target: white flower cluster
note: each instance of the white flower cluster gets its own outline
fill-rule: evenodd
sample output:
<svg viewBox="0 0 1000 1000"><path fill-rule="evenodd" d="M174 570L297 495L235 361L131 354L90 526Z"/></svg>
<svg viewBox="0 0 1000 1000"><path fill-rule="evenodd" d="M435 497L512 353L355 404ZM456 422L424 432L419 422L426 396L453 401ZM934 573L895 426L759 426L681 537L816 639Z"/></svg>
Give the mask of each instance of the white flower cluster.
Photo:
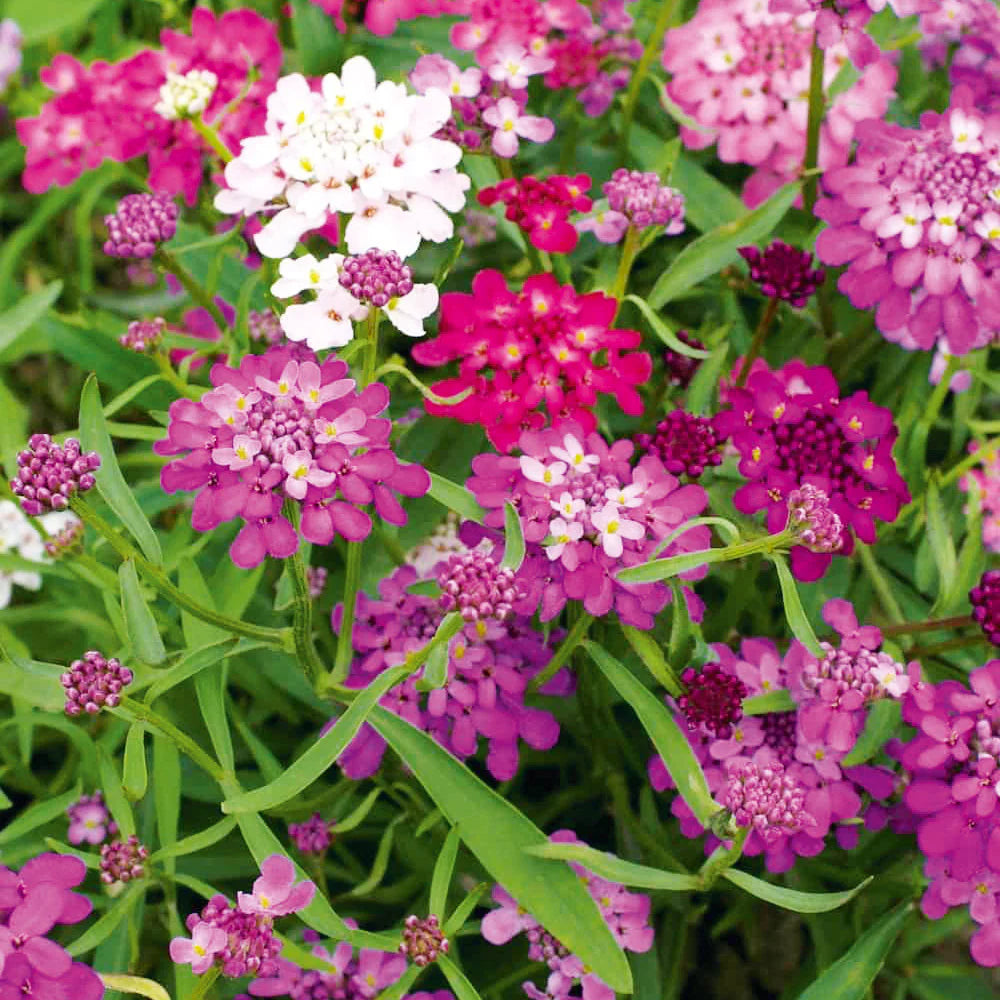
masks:
<svg viewBox="0 0 1000 1000"><path fill-rule="evenodd" d="M196 117L206 109L217 87L218 81L216 74L208 70L194 70L181 74L167 71L167 82L160 87L159 99L153 110L163 118L172 121Z"/></svg>
<svg viewBox="0 0 1000 1000"><path fill-rule="evenodd" d="M45 551L44 540L21 510L18 504L8 500L0 500L0 555L14 556L35 563L44 563L49 561ZM37 591L42 583L41 574L27 569L10 569L0 566L0 609L9 606L14 585ZM77 519L75 515L66 511L55 511L41 516L38 520L42 525L48 536L52 537Z"/></svg>
<svg viewBox="0 0 1000 1000"><path fill-rule="evenodd" d="M255 239L258 249L269 258L286 258L306 232L323 226L334 212L350 215L344 235L351 255L375 248L395 251L402 259L412 255L424 239L439 243L453 236L453 222L447 213L462 209L471 180L455 170L463 153L458 145L434 137L452 115L450 98L437 88L420 95L409 93L405 85L379 80L367 59L357 55L344 64L340 75L324 75L319 94L300 73L281 78L267 102L266 135L243 138L241 154L228 164L224 173L228 188L217 193L214 207L229 215L279 209Z"/></svg>

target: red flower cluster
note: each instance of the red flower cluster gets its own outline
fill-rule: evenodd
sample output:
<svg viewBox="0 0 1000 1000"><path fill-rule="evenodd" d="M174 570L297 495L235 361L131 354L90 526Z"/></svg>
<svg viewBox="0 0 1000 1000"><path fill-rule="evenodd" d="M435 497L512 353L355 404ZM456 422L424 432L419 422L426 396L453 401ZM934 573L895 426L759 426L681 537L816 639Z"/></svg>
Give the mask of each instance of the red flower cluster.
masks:
<svg viewBox="0 0 1000 1000"><path fill-rule="evenodd" d="M530 176L520 179L507 179L492 187L485 188L479 193L478 200L482 205L489 207L499 202L507 206L505 213L507 219L517 224L527 235L533 246L546 252L569 253L575 248L579 238L577 230L568 220L571 212L588 212L592 206L592 200L584 194L591 186L591 178L584 173L575 176L555 175L543 180Z"/></svg>

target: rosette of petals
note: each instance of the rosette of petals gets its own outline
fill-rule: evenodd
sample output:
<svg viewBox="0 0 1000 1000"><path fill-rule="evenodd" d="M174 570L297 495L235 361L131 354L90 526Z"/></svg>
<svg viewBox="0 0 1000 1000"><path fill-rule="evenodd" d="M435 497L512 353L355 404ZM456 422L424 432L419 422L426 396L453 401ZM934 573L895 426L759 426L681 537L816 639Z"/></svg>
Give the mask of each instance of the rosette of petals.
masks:
<svg viewBox="0 0 1000 1000"><path fill-rule="evenodd" d="M102 843L107 835L116 833L117 828L103 799L102 791L98 790L92 795L84 795L69 806L66 811L69 821L67 839L73 846L85 842L94 845Z"/></svg>
<svg viewBox="0 0 1000 1000"><path fill-rule="evenodd" d="M38 193L54 185L66 186L86 170L92 170L108 159L121 162L140 156L147 156L151 189L182 196L193 205L203 179L205 155L212 152L188 120L163 118L156 108L171 77L214 77L217 83L201 113L231 151L238 150L240 138L259 132L265 119L264 101L277 80L282 57L275 24L250 9L230 10L218 17L203 6L193 11L190 35L167 29L161 31L161 49L145 49L117 63L98 61L87 67L63 52L40 75L43 83L55 93L36 117L17 121L18 136L26 148L25 189Z"/></svg>
<svg viewBox="0 0 1000 1000"><path fill-rule="evenodd" d="M983 574L978 584L969 592L969 598L973 608L972 619L979 625L987 639L994 645L1000 646L1000 570L989 570Z"/></svg>
<svg viewBox="0 0 1000 1000"><path fill-rule="evenodd" d="M478 196L479 203L488 207L500 202L506 206L505 217L516 224L527 234L532 245L547 252L568 253L574 249L578 241L578 231L568 220L571 212L587 212L593 204L585 192L590 188L591 180L585 173L574 176L554 175L543 180L530 176L520 179L507 179L494 186L482 189Z"/></svg>
<svg viewBox="0 0 1000 1000"><path fill-rule="evenodd" d="M10 484L12 492L19 497L22 510L28 515L37 517L45 511L65 511L72 495L90 490L97 483L93 473L101 464L100 456L95 452L82 452L79 441L71 437L61 445L56 444L48 434L34 434L29 439L28 448L17 454L18 469Z"/></svg>
<svg viewBox="0 0 1000 1000"><path fill-rule="evenodd" d="M304 538L319 545L328 545L336 534L357 542L370 534L373 521L365 508L373 504L378 516L393 524L404 524L407 517L395 494L421 496L429 489L429 477L422 467L400 463L388 446L391 422L378 416L389 404L388 390L377 382L358 393L344 363L330 356L321 364L299 349L276 347L261 355L243 357L238 370L219 364L212 368L213 389L198 401L180 400L171 405L167 438L154 445L160 455L188 454L165 465L160 478L165 492L198 491L191 524L201 532L240 516L246 522L229 551L235 563L245 568L257 565L268 555L285 559L298 549L298 535L280 511L285 498L302 505L301 531Z"/></svg>
<svg viewBox="0 0 1000 1000"><path fill-rule="evenodd" d="M614 610L624 623L645 629L651 628L656 614L670 601L671 589L664 583L623 584L615 576L620 569L650 560L664 537L703 510L708 498L701 486L681 484L654 455L644 455L634 467L630 462L634 446L627 439L608 445L600 435L569 422L556 429L523 432L519 440L520 457L482 454L472 460L473 475L466 484L487 512L484 525L498 531L503 530L505 501L510 500L518 510L528 551L517 578L526 595L514 606L521 613L539 612L543 621L552 620L570 600L579 600L590 614L602 617ZM708 530L699 527L680 534L661 555L693 551L709 546ZM702 566L682 575L687 579L701 578L708 568ZM581 526L582 532L570 531L573 524Z"/></svg>
<svg viewBox="0 0 1000 1000"><path fill-rule="evenodd" d="M726 390L729 409L716 416L716 427L730 437L740 456L739 472L750 481L735 492L734 505L744 514L766 509L768 530L773 534L784 530L789 518L788 501L793 492L808 484L827 495L829 511L836 515L844 527L839 553L850 554L856 538L869 545L876 540L876 520L892 522L910 495L891 454L898 433L889 410L873 404L863 390L844 399L831 371L793 361L773 373L763 362L757 362L744 388ZM823 576L833 557L830 551L815 552L800 544L791 549L791 568L799 580L810 581Z"/></svg>
<svg viewBox="0 0 1000 1000"><path fill-rule="evenodd" d="M497 781L509 780L517 773L521 742L536 750L549 750L559 738L559 725L548 711L525 705L525 694L529 681L549 663L558 634L545 641L526 615L515 615L502 622L484 618L466 625L449 646L447 684L426 694L416 688L419 673L390 689L379 704L427 732L460 760L477 753L482 739L487 743L486 767ZM404 661L406 655L425 646L434 635L445 612L435 597L408 592L419 576L412 566L403 566L380 583L378 601L360 593L351 637L356 654L346 684L360 689L385 670ZM384 740L366 724L338 760L348 778L359 779L371 776L379 768L385 748ZM540 690L542 694L563 695L572 690L572 678L562 670ZM333 614L333 630L339 632L342 610L338 605Z"/></svg>
<svg viewBox="0 0 1000 1000"><path fill-rule="evenodd" d="M439 955L448 953L450 944L440 927L438 917L432 914L423 920L415 915L408 916L404 922L403 939L398 949L401 954L406 955L417 967L424 967L436 961Z"/></svg>
<svg viewBox="0 0 1000 1000"><path fill-rule="evenodd" d="M608 203L607 209L576 223L579 232L592 231L600 242L617 244L631 226L638 231L654 226L663 226L667 235L675 235L684 231L684 198L680 192L662 184L657 174L650 172L631 171L620 167L602 187Z"/></svg>
<svg viewBox="0 0 1000 1000"><path fill-rule="evenodd" d="M739 252L749 266L751 279L766 297L781 299L796 308L803 308L825 278L825 271L812 268L812 255L779 240L773 240L762 253L756 246L739 247Z"/></svg>
<svg viewBox="0 0 1000 1000"><path fill-rule="evenodd" d="M343 233L351 255L375 248L394 251L404 258L411 256L424 239L439 243L453 236L453 224L447 213L462 209L470 178L454 170L461 158L461 147L435 136L451 115L451 104L445 92L433 88L425 94L410 94L405 85L377 79L371 64L360 55L346 61L340 75L328 73L318 94L299 73L281 78L269 99L264 131L244 139L241 153L224 169L227 188L216 195L215 207L226 214L277 212L254 238L260 253L272 258L286 258L307 231L321 227L337 212L351 216Z"/></svg>
<svg viewBox="0 0 1000 1000"><path fill-rule="evenodd" d="M745 163L756 169L744 188L744 199L751 207L765 200L778 186L796 177L805 155L811 51L816 13L770 13L761 10L758 0L703 0L692 20L667 32L662 63L671 75L667 93L700 127L681 126L681 138L688 148L701 149L718 142L718 155L722 161ZM858 122L884 114L893 95L896 72L890 58L876 53L876 58L856 83L833 99L823 123L819 149L819 164L824 170L847 164L852 140ZM842 40L828 49L824 67L824 87L828 90L849 54Z"/></svg>
<svg viewBox="0 0 1000 1000"><path fill-rule="evenodd" d="M558 428L571 420L589 433L597 424L592 410L598 393L612 393L619 407L630 416L642 413L642 401L636 388L649 379L653 364L649 354L637 350L643 339L638 331L611 329L617 307L615 300L599 292L580 295L570 286L561 286L550 273L529 277L519 292L511 291L499 271L483 270L473 279L472 294L450 293L442 297L438 337L415 345L412 356L421 364L436 367L458 359L458 375L435 383L432 388L439 396L450 397L472 390L459 404L446 406L424 401L429 413L483 426L493 446L509 452L525 429L537 429L549 423Z"/></svg>
<svg viewBox="0 0 1000 1000"><path fill-rule="evenodd" d="M171 239L175 233L178 211L176 203L170 197L143 193L127 195L120 201L114 214L105 216L104 221L108 231L108 238L103 248L106 255L127 258L148 258L154 254L158 245Z"/></svg>
<svg viewBox="0 0 1000 1000"><path fill-rule="evenodd" d="M886 338L906 348L928 350L939 344L951 354L962 355L991 341L1000 322L1000 229L998 168L1000 163L1000 115L984 116L974 107L967 87L953 91L951 108L943 114L926 113L916 130L873 120L859 129L856 163L824 174L824 186L830 197L818 203L817 214L830 224L817 240L817 254L824 263L847 266L837 285L857 309L875 309L875 323Z"/></svg>
<svg viewBox="0 0 1000 1000"><path fill-rule="evenodd" d="M682 410L674 410L659 422L653 435L641 434L636 436L636 445L642 451L657 456L669 472L676 476L686 475L692 479L698 479L707 468L717 467L722 461L722 447L726 438L717 432L714 419L695 415ZM696 363L696 359L686 359Z"/></svg>

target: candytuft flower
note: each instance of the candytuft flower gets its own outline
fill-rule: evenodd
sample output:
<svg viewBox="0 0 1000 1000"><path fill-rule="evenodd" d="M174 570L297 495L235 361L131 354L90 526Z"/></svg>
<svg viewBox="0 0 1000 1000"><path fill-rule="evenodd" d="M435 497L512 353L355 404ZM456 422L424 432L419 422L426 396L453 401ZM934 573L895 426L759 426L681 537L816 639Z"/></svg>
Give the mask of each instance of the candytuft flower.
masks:
<svg viewBox="0 0 1000 1000"><path fill-rule="evenodd" d="M687 721L689 730L695 731L700 725L719 739L727 739L731 737L734 725L743 718L742 701L748 694L748 688L738 677L725 670L718 663L710 662L699 668L688 667L680 676L687 692L677 697L677 705Z"/></svg>
<svg viewBox="0 0 1000 1000"><path fill-rule="evenodd" d="M1000 646L1000 570L989 570L983 574L978 585L970 590L969 597L973 607L973 619L978 623L988 640L995 645Z"/></svg>
<svg viewBox="0 0 1000 1000"><path fill-rule="evenodd" d="M149 854L148 850L134 834L123 840L115 840L108 844L102 844L100 864L101 881L107 885L127 882L144 877L146 873L145 862Z"/></svg>
<svg viewBox="0 0 1000 1000"><path fill-rule="evenodd" d="M692 479L698 479L708 468L716 467L722 463L722 447L726 438L718 432L713 418L700 417L682 410L674 410L659 422L653 435L641 434L636 436L636 445L642 451L657 456L669 473L677 476L686 475ZM696 359L686 359L696 364Z"/></svg>
<svg viewBox="0 0 1000 1000"><path fill-rule="evenodd" d="M147 194L132 194L124 197L119 203L115 214L105 216L104 221L108 229L108 239L104 245L104 252L110 256L132 258L148 258L154 254L158 245L171 239L176 231L178 208L173 199L167 196Z"/></svg>
<svg viewBox="0 0 1000 1000"><path fill-rule="evenodd" d="M45 511L62 511L66 509L72 496L92 489L96 482L93 472L100 467L101 459L96 452L82 452L79 440L68 438L63 445L57 445L48 434L34 434L29 439L28 448L17 454L18 471L10 484L12 492L20 498L23 511L30 516L38 516Z"/></svg>
<svg viewBox="0 0 1000 1000"><path fill-rule="evenodd" d="M465 622L475 622L492 618L502 622L514 615L513 606L522 596L512 569L500 567L486 552L473 551L451 556L438 568L437 581L442 590L439 605L444 612L458 611Z"/></svg>
<svg viewBox="0 0 1000 1000"><path fill-rule="evenodd" d="M762 251L753 246L739 248L739 253L749 265L751 279L767 297L781 299L796 308L803 308L825 278L825 272L821 269L812 269L812 255L806 251L801 251L780 240L774 240Z"/></svg>
<svg viewBox="0 0 1000 1000"><path fill-rule="evenodd" d="M167 71L167 81L160 89L158 102L154 107L154 111L162 117L171 121L197 117L207 109L218 83L218 77L209 69L193 69L184 74L180 74Z"/></svg>
<svg viewBox="0 0 1000 1000"><path fill-rule="evenodd" d="M92 650L85 653L83 658L72 662L66 672L61 675L60 680L66 694L65 712L74 717L82 712L96 714L103 707L114 707L119 704L123 688L133 681L133 673L115 658L106 658L98 651Z"/></svg>
<svg viewBox="0 0 1000 1000"><path fill-rule="evenodd" d="M119 338L121 345L137 353L149 353L156 350L161 345L166 325L164 318L157 317L151 320L137 320L129 323L126 333Z"/></svg>
<svg viewBox="0 0 1000 1000"><path fill-rule="evenodd" d="M309 819L301 823L288 824L288 832L298 850L303 853L321 855L327 850L332 842L332 836L329 823L323 819L320 813L314 813Z"/></svg>
<svg viewBox="0 0 1000 1000"><path fill-rule="evenodd" d="M94 845L102 843L107 835L117 833L117 826L112 820L101 791L97 790L93 795L85 795L69 806L66 811L69 818L69 825L67 833L67 839L73 846L85 842Z"/></svg>
<svg viewBox="0 0 1000 1000"><path fill-rule="evenodd" d="M813 822L804 809L806 789L786 773L782 763L776 762L760 767L752 761L735 760L727 764L728 781L722 800L738 827L751 827L766 843L784 835L797 833L802 826Z"/></svg>
<svg viewBox="0 0 1000 1000"><path fill-rule="evenodd" d="M630 227L638 231L654 226L663 226L667 235L675 235L684 231L685 208L683 195L679 191L662 184L657 174L618 168L612 175L611 179L601 186L608 202L608 209L575 223L579 232L592 231L600 242L616 244Z"/></svg>
<svg viewBox="0 0 1000 1000"><path fill-rule="evenodd" d="M787 529L792 530L800 543L812 552L827 553L836 553L843 544L843 524L831 507L829 498L825 492L806 482L799 488L791 492L787 497L788 515Z"/></svg>

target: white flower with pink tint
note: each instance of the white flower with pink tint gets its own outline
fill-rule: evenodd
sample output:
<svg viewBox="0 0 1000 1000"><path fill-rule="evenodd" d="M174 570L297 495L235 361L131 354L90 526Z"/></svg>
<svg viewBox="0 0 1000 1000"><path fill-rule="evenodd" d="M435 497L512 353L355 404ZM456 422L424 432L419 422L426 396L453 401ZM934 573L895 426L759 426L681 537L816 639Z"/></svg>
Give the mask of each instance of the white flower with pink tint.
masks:
<svg viewBox="0 0 1000 1000"><path fill-rule="evenodd" d="M560 516L565 519L574 520L587 507L586 502L582 499L573 497L568 491L564 491L560 496L558 501L550 501L550 505L552 509L558 511Z"/></svg>
<svg viewBox="0 0 1000 1000"><path fill-rule="evenodd" d="M257 438L244 435L235 435L231 447L217 448L212 449L212 458L213 462L227 467L233 471L238 471L249 467L254 464L255 457L261 450L261 443Z"/></svg>
<svg viewBox="0 0 1000 1000"><path fill-rule="evenodd" d="M311 253L298 258L286 258L279 262L279 278L271 287L272 294L279 298L288 298L307 290L317 291L336 284L340 265L343 261L343 255L333 254L319 261Z"/></svg>
<svg viewBox="0 0 1000 1000"><path fill-rule="evenodd" d="M285 492L290 496L298 500L304 499L309 485L324 487L330 485L336 478L336 473L326 471L321 469L314 463L311 453L306 450L301 450L285 456L282 462L282 466L287 476L284 484Z"/></svg>
<svg viewBox="0 0 1000 1000"><path fill-rule="evenodd" d="M530 76L545 72L552 68L554 64L553 59L541 56L529 55L522 46L512 43L499 46L494 52L493 61L488 68L488 74L491 79L507 84L512 89L522 89L528 86Z"/></svg>
<svg viewBox="0 0 1000 1000"><path fill-rule="evenodd" d="M368 418L360 408L353 407L333 418L318 418L314 421L313 428L314 441L319 444L338 443L350 448L360 446L366 442L366 436L355 433L366 424Z"/></svg>
<svg viewBox="0 0 1000 1000"><path fill-rule="evenodd" d="M574 521L568 522L561 518L553 518L549 524L549 534L553 539L552 544L545 546L546 555L550 561L554 561L562 555L567 545L582 539L584 528L582 523Z"/></svg>
<svg viewBox="0 0 1000 1000"><path fill-rule="evenodd" d="M562 446L551 446L549 450L554 457L565 463L568 468L580 472L589 472L592 465L600 465L600 460L597 455L586 452L583 446L573 434L566 434Z"/></svg>
<svg viewBox="0 0 1000 1000"><path fill-rule="evenodd" d="M932 209L920 195L901 200L898 211L883 221L877 229L878 236L885 239L898 235L903 248L911 249L921 241L924 230L924 223L932 214Z"/></svg>
<svg viewBox="0 0 1000 1000"><path fill-rule="evenodd" d="M623 539L636 540L646 537L646 526L640 523L631 521L622 516L616 504L610 503L600 510L591 512L590 519L593 526L599 533L601 544L606 555L618 559L624 551Z"/></svg>
<svg viewBox="0 0 1000 1000"><path fill-rule="evenodd" d="M558 461L547 465L532 456L520 456L520 468L525 477L530 481L548 486L558 486L564 484L567 465L565 461Z"/></svg>
<svg viewBox="0 0 1000 1000"><path fill-rule="evenodd" d="M931 240L935 240L947 246L951 246L955 241L958 235L958 221L964 209L964 204L959 200L936 200L932 206L932 210L934 218L928 229L928 235Z"/></svg>
<svg viewBox="0 0 1000 1000"><path fill-rule="evenodd" d="M509 158L515 155L519 146L519 137L543 143L551 139L555 130L554 124L547 118L522 114L519 106L512 98L504 97L497 101L495 105L483 113L483 121L495 129L491 142L494 151L498 156Z"/></svg>
<svg viewBox="0 0 1000 1000"><path fill-rule="evenodd" d="M949 125L952 136L952 150L957 153L980 153L983 149L981 138L984 126L982 119L966 113L960 109L953 109L949 119Z"/></svg>
<svg viewBox="0 0 1000 1000"><path fill-rule="evenodd" d="M254 882L252 894L240 892L237 896L238 908L242 913L257 913L273 916L282 916L301 910L310 903L315 893L315 885L309 881L295 882L295 867L288 858L279 854L272 854L261 863L261 876Z"/></svg>

